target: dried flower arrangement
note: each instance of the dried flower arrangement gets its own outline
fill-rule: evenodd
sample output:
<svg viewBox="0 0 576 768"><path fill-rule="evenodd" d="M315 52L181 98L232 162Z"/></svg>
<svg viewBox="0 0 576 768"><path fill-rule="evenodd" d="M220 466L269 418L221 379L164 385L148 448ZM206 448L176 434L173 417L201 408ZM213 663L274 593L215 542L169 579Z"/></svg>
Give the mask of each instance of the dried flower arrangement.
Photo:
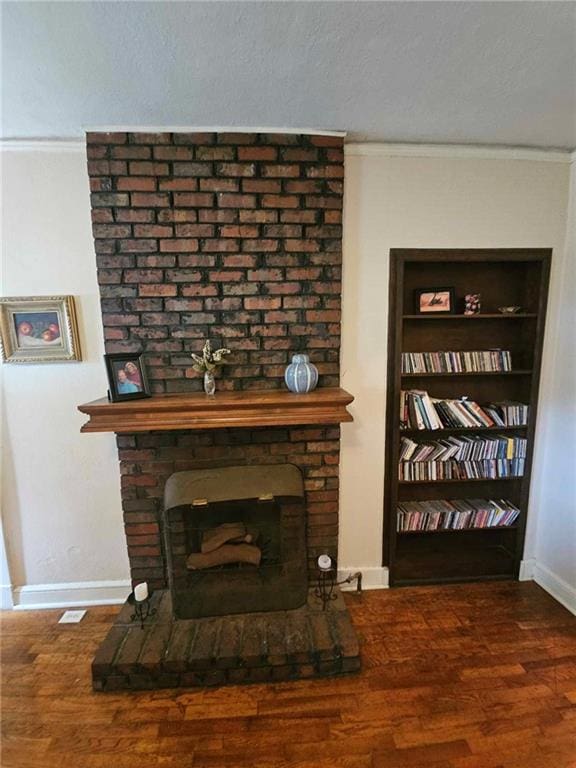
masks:
<svg viewBox="0 0 576 768"><path fill-rule="evenodd" d="M213 395L215 391L215 382L214 373L218 367L226 365L227 361L222 358L227 355L231 354L231 350L227 348L222 348L212 351L210 341L206 339L202 352L202 357L192 352L191 356L193 360L193 369L198 372L204 374L204 387L206 394Z"/></svg>

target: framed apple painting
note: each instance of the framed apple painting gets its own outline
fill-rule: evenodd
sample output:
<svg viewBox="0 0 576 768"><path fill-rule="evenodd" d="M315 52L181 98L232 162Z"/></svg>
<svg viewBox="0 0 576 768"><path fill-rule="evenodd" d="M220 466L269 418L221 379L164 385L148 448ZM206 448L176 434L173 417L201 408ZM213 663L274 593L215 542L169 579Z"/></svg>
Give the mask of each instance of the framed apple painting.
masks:
<svg viewBox="0 0 576 768"><path fill-rule="evenodd" d="M2 361L10 363L45 363L81 361L81 356L74 300L73 296L50 296L48 297L18 297L0 298L0 333Z"/></svg>

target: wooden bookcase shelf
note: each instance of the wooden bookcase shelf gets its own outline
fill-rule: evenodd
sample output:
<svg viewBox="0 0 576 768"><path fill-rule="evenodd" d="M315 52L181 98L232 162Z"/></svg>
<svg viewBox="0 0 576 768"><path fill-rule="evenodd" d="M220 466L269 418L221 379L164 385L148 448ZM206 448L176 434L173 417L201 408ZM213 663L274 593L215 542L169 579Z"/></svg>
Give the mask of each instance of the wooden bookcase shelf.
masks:
<svg viewBox="0 0 576 768"><path fill-rule="evenodd" d="M511 578L517 578L522 557L527 513L551 255L551 249L497 249L493 250L391 250L385 500L384 564L389 566L391 586ZM401 436L424 441L437 440L450 435L488 435L500 433L525 437L527 442L524 476L423 481L406 481L398 479L398 459ZM514 400L529 404L529 423L521 426L432 430L400 429L400 392L403 388L427 390L432 397L449 398L466 396L479 403ZM509 499L522 512L513 525L441 531L397 531L396 511L398 502L458 498ZM511 351L513 370L508 372L422 373L402 373L401 356L404 352L464 351L506 349ZM415 315L414 293L417 289L454 286L457 304L455 315ZM463 296L468 293L480 293L484 313L472 316L462 315ZM522 312L509 315L499 313L497 307L519 305Z"/></svg>
<svg viewBox="0 0 576 768"><path fill-rule="evenodd" d="M423 439L442 439L443 436L466 434L487 433L503 434L527 430L527 425L516 425L518 426L496 427L469 427L447 428L436 430L402 429L400 432L401 436L415 437L419 437Z"/></svg>
<svg viewBox="0 0 576 768"><path fill-rule="evenodd" d="M412 536L426 536L449 535L456 535L476 533L496 532L516 530L518 526L513 525L511 526L493 526L482 528L474 528L456 529L425 531L401 531L397 532L397 537Z"/></svg>
<svg viewBox="0 0 576 768"><path fill-rule="evenodd" d="M398 484L406 486L417 485L434 485L454 483L476 483L480 482L484 483L491 482L508 482L522 479L525 476L507 476L509 477L489 478L468 478L425 480L398 480Z"/></svg>
<svg viewBox="0 0 576 768"><path fill-rule="evenodd" d="M492 377L515 376L527 376L532 374L533 370L513 370L511 371L491 371L469 372L461 372L457 373L449 372L412 373L402 373L401 378L409 378L452 377L458 378L467 377Z"/></svg>
<svg viewBox="0 0 576 768"><path fill-rule="evenodd" d="M469 315L424 315L420 314L412 315L403 315L403 320L415 320L429 322L429 321L470 322L477 322L485 320L502 320L506 321L511 320L533 319L537 317L537 313L518 313L514 314L490 313L485 314Z"/></svg>

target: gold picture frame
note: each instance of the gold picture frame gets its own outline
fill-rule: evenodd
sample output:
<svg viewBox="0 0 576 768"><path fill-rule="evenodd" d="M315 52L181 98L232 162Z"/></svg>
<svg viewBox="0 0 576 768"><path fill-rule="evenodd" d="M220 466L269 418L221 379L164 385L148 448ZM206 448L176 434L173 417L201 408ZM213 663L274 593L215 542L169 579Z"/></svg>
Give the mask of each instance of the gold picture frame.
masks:
<svg viewBox="0 0 576 768"><path fill-rule="evenodd" d="M38 296L36 297L12 297L0 298L0 354L3 363L41 363L74 362L82 360L81 353L74 296Z"/></svg>

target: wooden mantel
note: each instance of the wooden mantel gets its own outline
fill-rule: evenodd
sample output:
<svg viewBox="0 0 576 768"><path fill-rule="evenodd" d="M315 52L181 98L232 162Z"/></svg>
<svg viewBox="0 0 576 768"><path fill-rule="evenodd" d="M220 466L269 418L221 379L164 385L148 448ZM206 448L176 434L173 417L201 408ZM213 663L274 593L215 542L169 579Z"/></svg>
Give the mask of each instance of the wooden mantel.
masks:
<svg viewBox="0 0 576 768"><path fill-rule="evenodd" d="M213 397L201 393L157 395L144 399L131 400L113 403L104 398L78 406L78 410L90 417L88 422L81 428L81 432L104 432L127 433L150 431L164 431L186 429L208 429L234 427L254 427L317 424L333 424L352 421L352 417L346 408L355 398L341 388L320 388L308 394L297 395L285 390L260 390L233 392L217 392Z"/></svg>

